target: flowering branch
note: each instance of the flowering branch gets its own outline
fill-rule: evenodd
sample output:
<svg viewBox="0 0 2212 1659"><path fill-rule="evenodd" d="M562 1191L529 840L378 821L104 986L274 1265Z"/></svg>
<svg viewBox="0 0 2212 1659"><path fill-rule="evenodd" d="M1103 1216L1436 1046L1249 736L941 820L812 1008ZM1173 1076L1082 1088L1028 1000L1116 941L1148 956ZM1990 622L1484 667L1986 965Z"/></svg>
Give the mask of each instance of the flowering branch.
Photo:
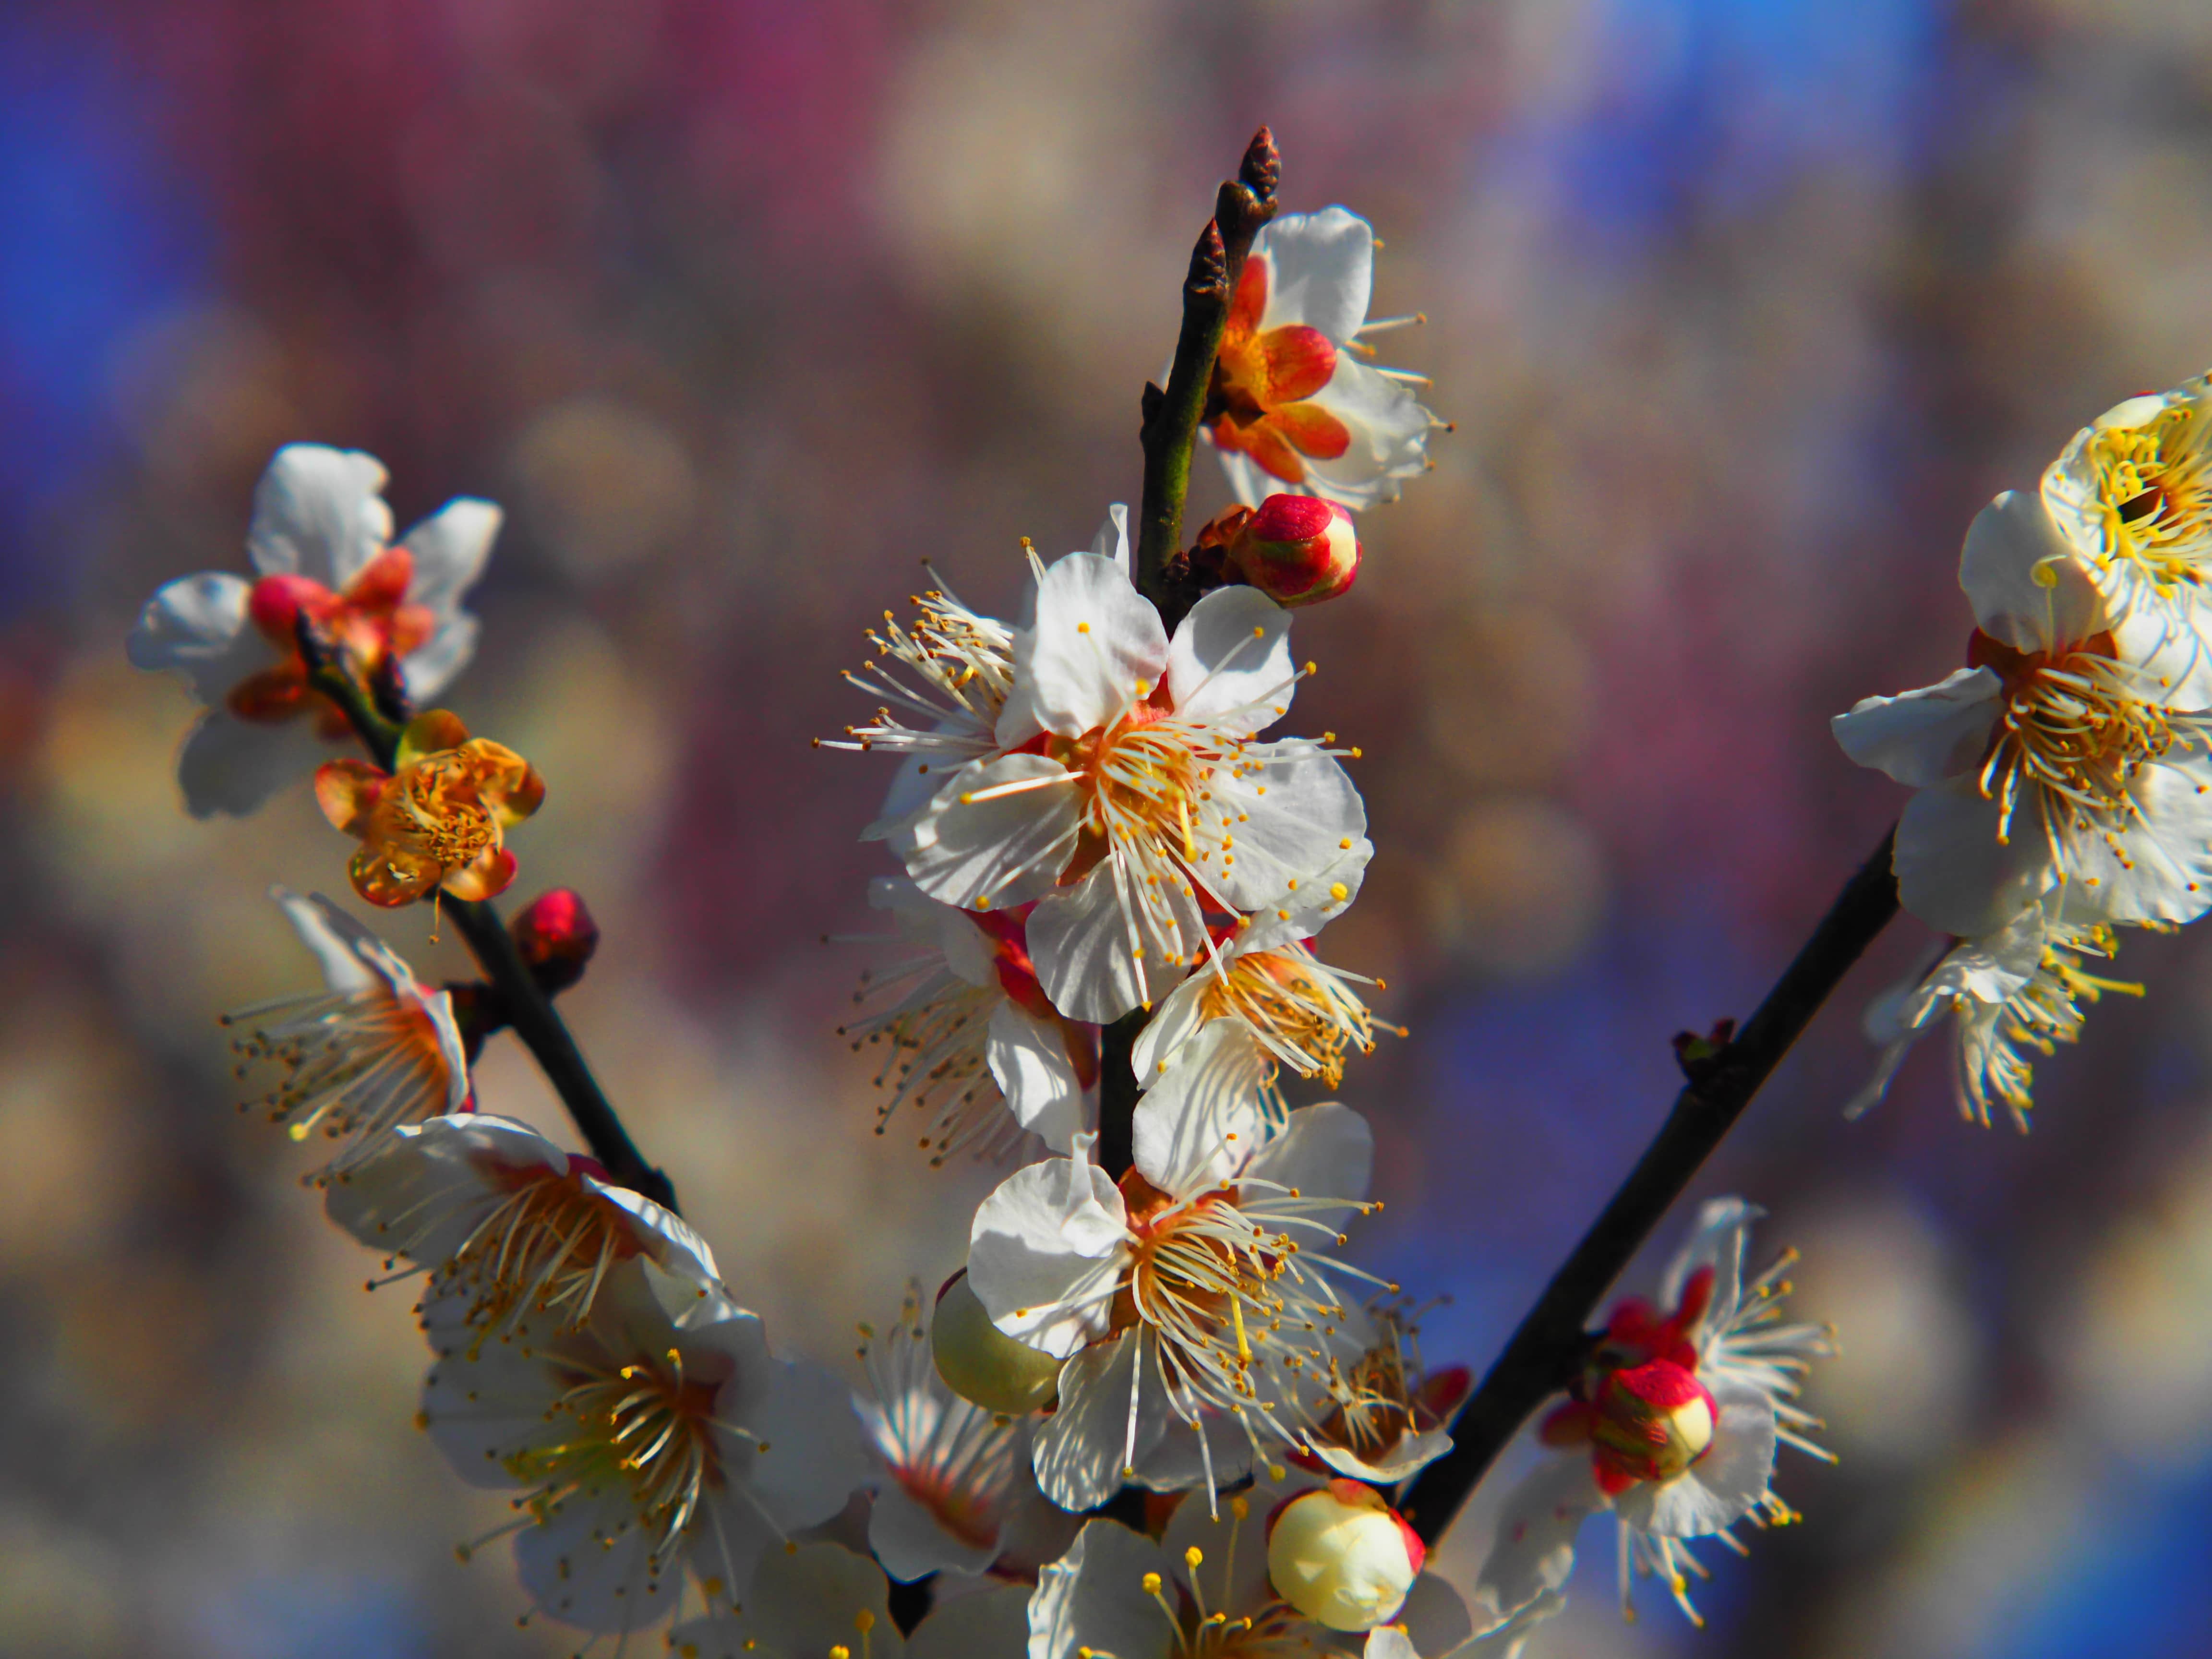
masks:
<svg viewBox="0 0 2212 1659"><path fill-rule="evenodd" d="M1522 1424L1546 1399L1565 1389L1579 1370L1596 1338L1583 1327L1598 1302L1676 1200L1858 957L1899 911L1898 887L1892 866L1894 826L1854 877L1743 1028L1708 1055L1684 1054L1687 1083L1644 1154L1550 1282L1451 1425L1454 1449L1423 1470L1405 1495L1402 1508L1423 1540L1433 1544L1447 1530L1467 1497Z"/></svg>
<svg viewBox="0 0 2212 1659"><path fill-rule="evenodd" d="M494 902L447 898L442 901L490 981L501 1018L527 1046L597 1159L613 1182L642 1194L672 1212L678 1209L672 1185L665 1173L646 1161L597 1082L581 1051L532 974ZM321 636L303 611L294 628L309 684L338 707L379 767L393 769L403 729Z"/></svg>

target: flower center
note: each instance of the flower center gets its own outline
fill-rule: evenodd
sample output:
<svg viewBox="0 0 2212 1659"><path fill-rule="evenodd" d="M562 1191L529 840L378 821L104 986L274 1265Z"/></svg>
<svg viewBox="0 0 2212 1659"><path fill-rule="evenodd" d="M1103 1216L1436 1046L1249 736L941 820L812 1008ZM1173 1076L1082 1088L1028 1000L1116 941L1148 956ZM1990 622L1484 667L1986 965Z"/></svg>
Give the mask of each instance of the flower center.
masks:
<svg viewBox="0 0 2212 1659"><path fill-rule="evenodd" d="M495 1166L484 1172L489 1179L510 1183L512 1189L475 1228L440 1272L472 1296L465 1318L483 1336L510 1328L532 1314L555 1313L570 1330L581 1327L607 1271L641 1249L624 1212L581 1184L587 1165L574 1158L568 1175L541 1167L524 1173Z"/></svg>
<svg viewBox="0 0 2212 1659"><path fill-rule="evenodd" d="M1352 1366L1330 1378L1330 1391L1337 1404L1335 1411L1320 1425L1315 1437L1328 1444L1340 1446L1367 1462L1394 1448L1401 1437L1419 1429L1402 1362L1395 1345L1370 1349Z"/></svg>
<svg viewBox="0 0 2212 1659"><path fill-rule="evenodd" d="M497 822L479 798L475 769L459 750L433 754L405 769L388 793L390 840L450 869L465 866L501 838Z"/></svg>
<svg viewBox="0 0 2212 1659"><path fill-rule="evenodd" d="M2125 558L2161 587L2201 580L2208 556L2212 554L2212 464L2203 425L2189 406L2175 406L2140 427L2098 430L2089 440L2088 453L2105 519L2106 561Z"/></svg>
<svg viewBox="0 0 2212 1659"><path fill-rule="evenodd" d="M1241 1017L1257 1031L1268 1049L1304 1077L1318 1077L1330 1088L1340 1084L1347 1050L1373 1051L1371 1016L1362 1002L1336 975L1324 969L1302 947L1293 951L1252 951L1229 960L1200 994L1203 1018Z"/></svg>
<svg viewBox="0 0 2212 1659"><path fill-rule="evenodd" d="M242 1063L267 1062L283 1068L283 1080L258 1103L241 1102L241 1111L258 1106L298 1142L319 1131L331 1139L359 1135L362 1145L382 1130L443 1112L449 1099L447 1063L436 1023L420 993L404 997L382 984L354 993L319 993L287 999L222 1017L225 1026L255 1021L232 1045ZM349 1160L343 1156L313 1179L325 1180Z"/></svg>

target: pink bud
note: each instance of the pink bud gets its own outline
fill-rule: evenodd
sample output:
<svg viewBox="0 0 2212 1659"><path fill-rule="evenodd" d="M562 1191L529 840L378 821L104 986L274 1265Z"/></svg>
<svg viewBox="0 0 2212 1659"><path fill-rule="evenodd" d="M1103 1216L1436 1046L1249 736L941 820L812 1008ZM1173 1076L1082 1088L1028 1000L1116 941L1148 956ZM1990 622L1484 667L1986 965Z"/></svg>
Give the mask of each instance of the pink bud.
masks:
<svg viewBox="0 0 2212 1659"><path fill-rule="evenodd" d="M1666 1481L1681 1474L1707 1450L1713 1440L1717 1409L1712 1395L1691 1371L1670 1360L1662 1359L1608 1373L1596 1391L1590 1428L1595 1459L1601 1471L1617 1479Z"/></svg>
<svg viewBox="0 0 2212 1659"><path fill-rule="evenodd" d="M1309 605L1340 595L1352 586L1362 553L1351 515L1341 506L1316 497L1282 494L1269 496L1237 530L1227 548L1226 562L1237 577L1287 608Z"/></svg>
<svg viewBox="0 0 2212 1659"><path fill-rule="evenodd" d="M1356 1481L1335 1480L1285 1501L1270 1518L1267 1531L1268 1576L1276 1593L1304 1616L1334 1631L1368 1631L1395 1616L1421 1570L1425 1553L1419 1536L1374 1489Z"/></svg>
<svg viewBox="0 0 2212 1659"><path fill-rule="evenodd" d="M541 988L550 994L567 989L580 980L599 941L599 930L580 896L572 890L556 889L543 894L514 918L510 928L520 953Z"/></svg>

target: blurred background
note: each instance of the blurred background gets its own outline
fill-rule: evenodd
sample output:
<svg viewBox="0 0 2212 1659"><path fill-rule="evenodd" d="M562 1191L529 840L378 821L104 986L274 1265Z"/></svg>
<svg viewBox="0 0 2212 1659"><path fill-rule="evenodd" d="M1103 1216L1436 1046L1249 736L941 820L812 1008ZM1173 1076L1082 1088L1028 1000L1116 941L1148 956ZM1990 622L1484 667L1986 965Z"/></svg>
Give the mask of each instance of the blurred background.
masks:
<svg viewBox="0 0 2212 1659"><path fill-rule="evenodd" d="M9 4L0 17L0 1653L30 1656L537 1655L574 1643L532 1627L503 1557L457 1566L450 1548L506 1511L457 1485L410 1424L422 1357L404 1288L364 1296L365 1260L294 1183L305 1157L234 1103L218 1011L307 985L312 967L263 895L271 880L344 896L343 843L297 787L247 822L187 820L171 773L189 698L124 662L124 634L160 581L239 568L252 483L276 445L311 438L381 455L402 526L460 492L505 503L477 662L445 699L548 775L516 894L576 885L606 928L599 963L562 1006L632 1125L781 1346L845 1361L854 1326L954 1268L989 1168L937 1172L872 1127L870 1069L835 1039L859 961L821 934L861 930L880 763L809 749L868 706L836 678L927 556L971 602L1012 604L1021 534L1056 555L1138 489L1137 393L1167 359L1186 250L1257 122L1279 135L1288 209L1350 204L1384 237L1376 310L1427 312L1384 356L1435 375L1436 471L1364 524L1368 568L1351 598L1304 617L1298 727L1357 741L1379 858L1326 955L1390 981L1384 1012L1412 1028L1346 1079L1382 1148L1364 1261L1449 1302L1427 1322L1430 1358L1483 1364L1658 1121L1675 1086L1668 1036L1748 1010L1903 797L1834 749L1829 714L1954 667L1969 624L1954 562L1970 515L2122 395L2172 384L2212 361L2212 12L2187 0L1524 0L1042 7L986 0L325 0ZM2100 1007L2083 1045L2039 1064L2035 1135L1961 1126L1932 1048L1868 1121L1839 1121L1869 1063L1858 1013L1929 942L1909 920L1881 943L1698 1185L1767 1205L1766 1243L1804 1249L1796 1306L1844 1334L1813 1395L1841 1464L1785 1462L1778 1489L1810 1518L1718 1565L1698 1635L1647 1587L1633 1626L1612 1607L1608 1532L1589 1528L1574 1606L1539 1655L2075 1656L2192 1650L2212 1617L2200 1530L2212 1469L2212 931L2129 942L2120 968L2153 994ZM526 1056L496 1040L479 1079L488 1105L561 1126ZM378 923L431 976L466 971L414 911ZM1463 1576L1484 1542L1481 1504L1442 1558ZM1223 500L1204 456L1194 508Z"/></svg>

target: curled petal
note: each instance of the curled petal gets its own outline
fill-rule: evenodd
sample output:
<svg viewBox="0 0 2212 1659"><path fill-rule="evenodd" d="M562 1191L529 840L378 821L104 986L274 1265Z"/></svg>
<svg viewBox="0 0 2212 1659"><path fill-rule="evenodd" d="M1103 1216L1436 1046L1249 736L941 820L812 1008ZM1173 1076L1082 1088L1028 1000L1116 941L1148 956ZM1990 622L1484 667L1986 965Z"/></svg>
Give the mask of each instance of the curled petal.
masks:
<svg viewBox="0 0 2212 1659"><path fill-rule="evenodd" d="M487 848L470 863L444 877L444 890L460 900L480 901L496 896L512 884L517 871L517 859L511 850L497 845Z"/></svg>
<svg viewBox="0 0 2212 1659"><path fill-rule="evenodd" d="M395 769L402 769L429 754L459 748L470 741L467 728L457 715L446 709L431 709L418 714L404 731L395 761Z"/></svg>
<svg viewBox="0 0 2212 1659"><path fill-rule="evenodd" d="M419 900L436 887L444 872L441 866L421 855L398 849L364 847L349 863L349 875L356 893L367 902L385 908L395 908Z"/></svg>

